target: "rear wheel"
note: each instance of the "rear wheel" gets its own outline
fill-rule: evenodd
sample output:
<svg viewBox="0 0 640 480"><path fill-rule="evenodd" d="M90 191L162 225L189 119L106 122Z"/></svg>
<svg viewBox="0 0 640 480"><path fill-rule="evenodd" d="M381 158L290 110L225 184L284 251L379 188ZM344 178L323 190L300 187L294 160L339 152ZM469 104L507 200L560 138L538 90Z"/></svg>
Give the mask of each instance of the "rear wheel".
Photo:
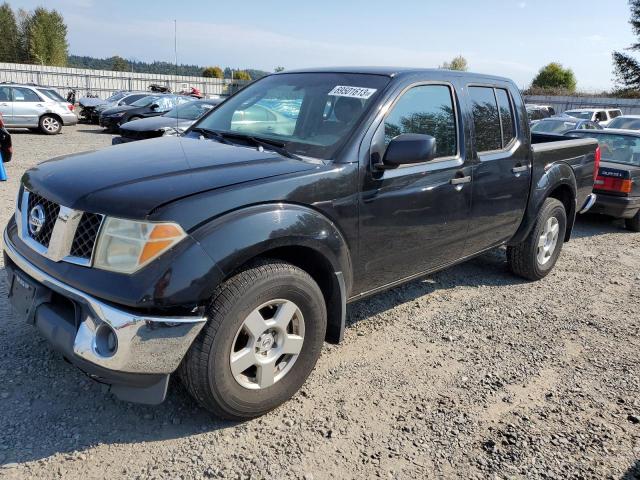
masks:
<svg viewBox="0 0 640 480"><path fill-rule="evenodd" d="M49 115L45 115L40 118L39 124L39 128L42 133L49 135L54 135L60 133L62 126L62 122L57 118L53 116Z"/></svg>
<svg viewBox="0 0 640 480"><path fill-rule="evenodd" d="M636 232L640 232L640 212L639 210L634 217L627 219L625 219L625 222L626 228L632 231Z"/></svg>
<svg viewBox="0 0 640 480"><path fill-rule="evenodd" d="M547 198L544 203L539 213L535 224L528 236L522 243L507 248L507 258L509 266L513 273L529 280L539 280L548 275L555 265L562 249L567 223L565 207L559 200L552 198Z"/></svg>
<svg viewBox="0 0 640 480"><path fill-rule="evenodd" d="M209 320L187 354L180 369L180 376L187 389L202 406L222 418L240 420L259 416L280 405L296 393L314 368L322 347L326 330L326 309L322 292L314 280L304 271L288 263L274 260L253 265L243 270L222 284L216 291L207 312Z"/></svg>

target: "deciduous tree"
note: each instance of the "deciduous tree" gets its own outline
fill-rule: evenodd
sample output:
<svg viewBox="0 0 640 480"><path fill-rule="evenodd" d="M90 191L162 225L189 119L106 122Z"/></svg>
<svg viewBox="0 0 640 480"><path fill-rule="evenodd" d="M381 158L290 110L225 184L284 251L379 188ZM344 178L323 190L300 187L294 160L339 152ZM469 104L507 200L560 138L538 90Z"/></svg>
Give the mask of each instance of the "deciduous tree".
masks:
<svg viewBox="0 0 640 480"><path fill-rule="evenodd" d="M215 66L211 67L207 67L202 71L202 75L203 77L220 79L224 78L224 73L222 69L218 66Z"/></svg>
<svg viewBox="0 0 640 480"><path fill-rule="evenodd" d="M542 68L532 82L532 86L535 87L545 89L562 89L571 92L575 92L577 84L575 76L573 72L570 68L565 68L560 64L556 62L552 62Z"/></svg>
<svg viewBox="0 0 640 480"><path fill-rule="evenodd" d="M468 71L468 64L466 58L461 55L456 57L450 62L445 62L439 67L442 69L451 70L464 71Z"/></svg>

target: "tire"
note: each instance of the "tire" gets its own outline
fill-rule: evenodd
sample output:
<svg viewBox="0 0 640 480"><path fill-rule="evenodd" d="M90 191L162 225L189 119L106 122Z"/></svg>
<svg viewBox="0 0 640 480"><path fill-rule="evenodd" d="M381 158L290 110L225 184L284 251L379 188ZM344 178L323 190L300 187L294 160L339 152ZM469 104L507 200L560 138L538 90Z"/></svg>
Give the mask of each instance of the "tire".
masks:
<svg viewBox="0 0 640 480"><path fill-rule="evenodd" d="M625 225L627 229L636 232L640 232L640 211L638 212L637 212L635 216L631 218L625 219Z"/></svg>
<svg viewBox="0 0 640 480"><path fill-rule="evenodd" d="M251 265L230 278L217 288L207 309L208 321L183 360L179 372L183 384L200 405L218 417L233 420L244 420L262 415L290 399L301 387L314 368L321 351L325 336L327 320L324 298L316 282L304 271L286 262L271 260ZM295 310L290 323L286 323L287 341L281 334L267 331L260 335L264 325L260 320L275 314L273 321L282 313L282 318L288 318L287 313ZM279 368L260 367L253 363L255 358L268 360L275 357L274 365L282 359ZM298 355L280 355L286 344L291 351L298 351ZM232 370L232 361L239 358L246 358L248 367L236 360L236 369ZM254 313L265 304L258 317Z"/></svg>
<svg viewBox="0 0 640 480"><path fill-rule="evenodd" d="M42 133L49 135L55 135L60 133L62 128L62 123L59 118L49 115L43 115L40 119L39 124L39 128Z"/></svg>
<svg viewBox="0 0 640 480"><path fill-rule="evenodd" d="M548 198L542 205L534 226L526 239L521 244L507 247L507 258L510 269L515 274L529 280L539 280L547 276L554 267L561 252L567 225L566 212L564 206L558 199Z"/></svg>

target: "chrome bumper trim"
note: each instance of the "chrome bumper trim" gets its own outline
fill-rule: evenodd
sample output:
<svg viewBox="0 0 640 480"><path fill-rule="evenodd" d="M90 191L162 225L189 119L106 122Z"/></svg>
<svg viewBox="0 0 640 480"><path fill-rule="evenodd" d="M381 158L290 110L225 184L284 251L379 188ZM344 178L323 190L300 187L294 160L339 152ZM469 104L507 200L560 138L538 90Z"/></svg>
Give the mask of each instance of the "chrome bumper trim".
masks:
<svg viewBox="0 0 640 480"><path fill-rule="evenodd" d="M597 199L597 195L595 193L591 193L585 202L585 203L582 208L579 212L581 214L585 213L592 208L595 203Z"/></svg>
<svg viewBox="0 0 640 480"><path fill-rule="evenodd" d="M172 373L179 365L190 346L206 322L207 317L157 317L128 312L113 307L81 291L58 280L34 266L17 251L9 239L7 229L4 233L5 252L18 268L38 282L62 295L87 306L88 313L82 320L75 339L73 349L76 355L94 364L111 370L128 373L165 374ZM96 333L99 327L105 324L112 328L117 338L117 351L111 356L100 355L96 341Z"/></svg>

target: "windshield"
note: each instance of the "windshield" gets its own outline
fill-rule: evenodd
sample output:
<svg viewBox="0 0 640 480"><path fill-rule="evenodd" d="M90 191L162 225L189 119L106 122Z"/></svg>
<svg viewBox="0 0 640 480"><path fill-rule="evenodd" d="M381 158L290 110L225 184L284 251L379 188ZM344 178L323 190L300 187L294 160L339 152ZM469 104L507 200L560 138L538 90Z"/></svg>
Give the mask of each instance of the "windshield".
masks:
<svg viewBox="0 0 640 480"><path fill-rule="evenodd" d="M222 104L195 125L200 128L222 132L243 134L282 142L289 152L325 159L331 159L353 131L364 114L391 79L378 75L335 73L293 73L269 76L248 86Z"/></svg>
<svg viewBox="0 0 640 480"><path fill-rule="evenodd" d="M606 133L601 132L595 133L592 131L588 133L577 132L570 135L573 136L594 138L598 141L600 148L602 161L629 165L640 166L640 137L630 135Z"/></svg>
<svg viewBox="0 0 640 480"><path fill-rule="evenodd" d="M214 105L205 102L197 101L193 101L179 105L165 114L165 117L189 120L196 120L213 108L214 108Z"/></svg>
<svg viewBox="0 0 640 480"><path fill-rule="evenodd" d="M608 128L617 129L640 130L640 118L632 118L618 117L610 122Z"/></svg>
<svg viewBox="0 0 640 480"><path fill-rule="evenodd" d="M161 96L146 96L130 104L131 106L138 107L145 107L159 100Z"/></svg>
<svg viewBox="0 0 640 480"><path fill-rule="evenodd" d="M576 118L588 120L591 120L592 116L592 112L569 111L567 111L563 114Z"/></svg>
<svg viewBox="0 0 640 480"><path fill-rule="evenodd" d="M569 130L576 128L577 122L575 122L564 120L542 120L531 127L531 132L544 133L563 133Z"/></svg>
<svg viewBox="0 0 640 480"><path fill-rule="evenodd" d="M57 102L65 102L66 104L66 99L63 98L59 93L52 89L38 89L38 91L50 99Z"/></svg>

